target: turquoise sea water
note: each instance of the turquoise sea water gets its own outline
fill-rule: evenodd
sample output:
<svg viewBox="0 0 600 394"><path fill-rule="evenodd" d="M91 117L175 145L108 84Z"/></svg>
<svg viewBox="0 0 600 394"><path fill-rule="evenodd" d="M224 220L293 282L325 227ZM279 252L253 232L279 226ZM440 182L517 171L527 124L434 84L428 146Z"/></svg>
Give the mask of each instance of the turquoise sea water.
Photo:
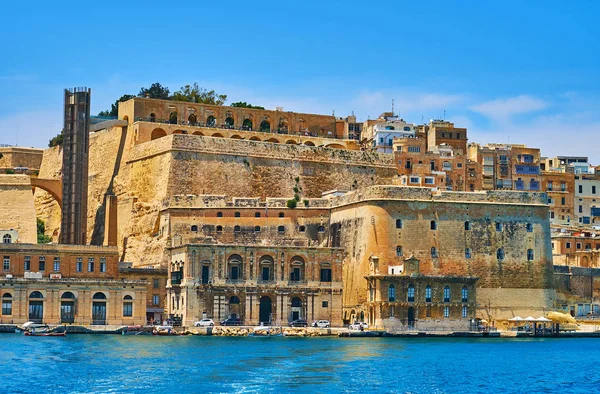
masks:
<svg viewBox="0 0 600 394"><path fill-rule="evenodd" d="M402 338L270 338L168 337L99 335L72 335L65 338L32 338L17 334L1 334L0 339L0 393L78 393L101 392L130 393L269 392L273 393L304 392L314 393L343 392L479 393L568 392L594 393L600 391L600 339L434 339Z"/></svg>

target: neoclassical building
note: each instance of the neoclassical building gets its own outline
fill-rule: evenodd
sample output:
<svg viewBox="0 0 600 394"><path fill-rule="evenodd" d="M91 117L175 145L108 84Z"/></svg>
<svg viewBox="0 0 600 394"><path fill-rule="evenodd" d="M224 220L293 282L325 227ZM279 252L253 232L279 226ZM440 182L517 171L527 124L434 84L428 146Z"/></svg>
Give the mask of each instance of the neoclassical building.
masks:
<svg viewBox="0 0 600 394"><path fill-rule="evenodd" d="M118 253L116 247L60 245L12 244L0 244L0 254L2 258L2 276L0 276L0 298L2 302L2 310L0 314L0 324L20 324L30 321L49 324L118 325L131 325L146 323L146 303L147 281L122 279L118 279Z"/></svg>
<svg viewBox="0 0 600 394"><path fill-rule="evenodd" d="M167 287L167 307L174 319L187 326L204 317L212 318L216 322L229 318L238 318L246 325L272 324L285 326L290 320L305 319L310 322L322 319L330 320L333 325L341 325L342 297L342 263L345 251L336 248L277 246L206 245L187 244L170 249L172 258Z"/></svg>

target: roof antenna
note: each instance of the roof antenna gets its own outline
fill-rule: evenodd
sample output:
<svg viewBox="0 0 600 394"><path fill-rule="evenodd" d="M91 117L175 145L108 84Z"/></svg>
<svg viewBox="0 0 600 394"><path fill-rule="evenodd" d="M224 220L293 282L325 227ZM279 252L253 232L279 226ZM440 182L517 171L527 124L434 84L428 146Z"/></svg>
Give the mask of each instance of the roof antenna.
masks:
<svg viewBox="0 0 600 394"><path fill-rule="evenodd" d="M443 120L446 120L446 111L444 108L443 115Z"/></svg>
<svg viewBox="0 0 600 394"><path fill-rule="evenodd" d="M392 99L392 116L394 116L394 99Z"/></svg>

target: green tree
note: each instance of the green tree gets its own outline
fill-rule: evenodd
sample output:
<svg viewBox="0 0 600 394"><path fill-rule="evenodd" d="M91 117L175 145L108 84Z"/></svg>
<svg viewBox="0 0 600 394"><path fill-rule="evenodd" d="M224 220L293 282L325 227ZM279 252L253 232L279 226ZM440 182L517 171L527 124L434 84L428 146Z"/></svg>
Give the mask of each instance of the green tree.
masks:
<svg viewBox="0 0 600 394"><path fill-rule="evenodd" d="M160 99L167 100L171 99L169 90L167 87L163 87L160 83L156 82L151 85L150 88L144 88L143 86L138 94L138 97L146 97L154 99Z"/></svg>
<svg viewBox="0 0 600 394"><path fill-rule="evenodd" d="M261 106L255 106L251 104L245 103L247 102L243 102L239 101L241 102L236 102L229 105L232 107L249 108L256 109L260 109L264 110L265 108Z"/></svg>
<svg viewBox="0 0 600 394"><path fill-rule="evenodd" d="M102 111L97 115L100 116L114 117L118 116L118 104L121 102L127 101L137 96L133 95L126 94L122 96L117 100L116 100L114 104L111 104L111 108L110 110Z"/></svg>
<svg viewBox="0 0 600 394"><path fill-rule="evenodd" d="M63 135L61 130L61 133L60 133L51 139L50 140L48 145L49 147L53 147L57 146L62 145L63 141Z"/></svg>
<svg viewBox="0 0 600 394"><path fill-rule="evenodd" d="M51 237L45 235L45 225L44 221L39 218L37 218L37 240L38 244L45 244L51 242Z"/></svg>
<svg viewBox="0 0 600 394"><path fill-rule="evenodd" d="M197 103L216 105L223 105L227 99L227 95L222 95L218 94L213 90L208 91L208 90L199 87L197 83L192 84L194 85L185 85L178 91L173 94L172 99L175 101L181 101Z"/></svg>

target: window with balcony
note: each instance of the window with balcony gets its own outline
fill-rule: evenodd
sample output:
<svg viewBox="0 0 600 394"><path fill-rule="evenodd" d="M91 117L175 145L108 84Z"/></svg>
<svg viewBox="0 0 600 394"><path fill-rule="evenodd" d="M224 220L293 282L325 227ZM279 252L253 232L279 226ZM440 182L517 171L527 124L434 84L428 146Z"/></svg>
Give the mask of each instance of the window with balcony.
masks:
<svg viewBox="0 0 600 394"><path fill-rule="evenodd" d="M60 258L58 257L54 257L53 266L53 271L56 272L60 272Z"/></svg>
<svg viewBox="0 0 600 394"><path fill-rule="evenodd" d="M428 285L426 286L425 297L425 302L431 302L432 300L432 290L430 285Z"/></svg>
<svg viewBox="0 0 600 394"><path fill-rule="evenodd" d="M413 285L411 284L409 284L407 292L407 301L410 302L414 302L415 296L415 289Z"/></svg>
<svg viewBox="0 0 600 394"><path fill-rule="evenodd" d="M388 301L390 302L394 302L395 300L395 287L392 283L388 288Z"/></svg>
<svg viewBox="0 0 600 394"><path fill-rule="evenodd" d="M445 286L443 292L443 302L450 302L451 298L450 286Z"/></svg>
<svg viewBox="0 0 600 394"><path fill-rule="evenodd" d="M30 271L31 269L31 257L29 256L25 256L24 259L24 271Z"/></svg>

